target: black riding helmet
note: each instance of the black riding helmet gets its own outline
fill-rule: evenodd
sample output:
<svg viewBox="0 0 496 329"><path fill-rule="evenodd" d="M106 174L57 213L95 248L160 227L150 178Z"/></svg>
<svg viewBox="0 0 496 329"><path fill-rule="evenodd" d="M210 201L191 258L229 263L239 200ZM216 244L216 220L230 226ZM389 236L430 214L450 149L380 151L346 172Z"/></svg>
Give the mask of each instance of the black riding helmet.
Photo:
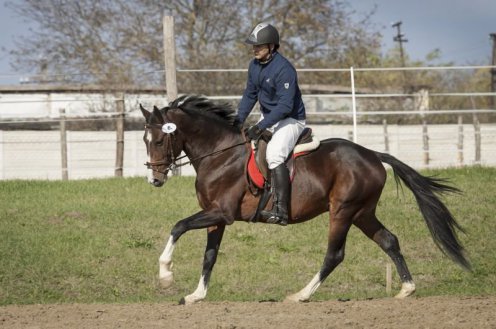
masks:
<svg viewBox="0 0 496 329"><path fill-rule="evenodd" d="M279 47L279 34L276 28L270 24L266 23L261 23L254 27L249 36L245 41L245 43L253 45L274 44L276 49L280 48Z"/></svg>

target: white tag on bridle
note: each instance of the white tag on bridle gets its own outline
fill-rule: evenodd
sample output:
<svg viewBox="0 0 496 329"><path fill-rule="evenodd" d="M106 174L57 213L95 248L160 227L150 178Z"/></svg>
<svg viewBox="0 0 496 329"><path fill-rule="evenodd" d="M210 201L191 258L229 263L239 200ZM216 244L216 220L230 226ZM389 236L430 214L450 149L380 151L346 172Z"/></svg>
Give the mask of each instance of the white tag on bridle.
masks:
<svg viewBox="0 0 496 329"><path fill-rule="evenodd" d="M166 123L163 125L161 130L165 133L168 134L173 133L176 129L177 128L175 124L170 122L168 123Z"/></svg>

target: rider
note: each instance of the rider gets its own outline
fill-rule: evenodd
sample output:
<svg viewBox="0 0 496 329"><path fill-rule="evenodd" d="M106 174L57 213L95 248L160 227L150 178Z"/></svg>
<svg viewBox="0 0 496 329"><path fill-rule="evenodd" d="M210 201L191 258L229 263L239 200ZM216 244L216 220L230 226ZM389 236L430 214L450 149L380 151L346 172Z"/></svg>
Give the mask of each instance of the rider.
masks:
<svg viewBox="0 0 496 329"><path fill-rule="evenodd" d="M246 131L246 135L249 140L257 140L265 129L273 133L272 138L267 146L266 158L271 174L271 183L274 200L272 210L261 212L261 217L268 222L283 225L288 225L288 205L290 201L290 182L289 171L285 164L286 159L293 149L299 136L304 129L306 116L301 94L298 83L296 70L289 61L278 52L279 44L279 33L275 27L266 23L261 23L254 27L245 43L252 45L254 58L249 64L247 84L239 105L237 121L242 125L258 100L260 105L261 115L260 120Z"/></svg>

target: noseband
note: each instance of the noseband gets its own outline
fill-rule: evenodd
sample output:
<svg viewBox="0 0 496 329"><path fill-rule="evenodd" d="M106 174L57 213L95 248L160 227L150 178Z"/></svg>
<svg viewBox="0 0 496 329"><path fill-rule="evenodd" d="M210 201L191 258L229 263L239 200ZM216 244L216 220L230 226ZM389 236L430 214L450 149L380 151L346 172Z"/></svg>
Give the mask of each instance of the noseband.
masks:
<svg viewBox="0 0 496 329"><path fill-rule="evenodd" d="M185 155L175 158L173 148L174 133L166 133L166 146L169 147L170 152L170 161L167 161L167 157L163 160L156 161L150 162L146 162L145 165L149 169L153 170L155 172L160 173L166 175L170 169L172 171L177 168L188 164L192 164L193 162L204 158L210 156L218 154L235 147L249 143L248 140L235 144L219 150L214 151L198 157L191 159L186 162L177 164L176 161L180 160L188 156ZM153 128L162 129L163 124L145 124L145 128ZM167 168L164 172L155 169L154 167L161 166L166 164Z"/></svg>

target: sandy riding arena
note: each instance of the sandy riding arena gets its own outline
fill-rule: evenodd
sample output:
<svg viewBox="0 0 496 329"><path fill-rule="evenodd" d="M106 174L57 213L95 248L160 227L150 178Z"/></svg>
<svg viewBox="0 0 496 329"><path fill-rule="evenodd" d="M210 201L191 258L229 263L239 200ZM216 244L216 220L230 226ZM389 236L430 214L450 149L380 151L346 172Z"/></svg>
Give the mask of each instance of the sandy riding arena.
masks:
<svg viewBox="0 0 496 329"><path fill-rule="evenodd" d="M0 328L189 328L351 328L496 328L496 318L494 314L496 307L496 297L430 297L414 298L403 300L389 299L315 302L300 304L273 302L204 302L189 306L183 306L170 303L154 304L84 304L50 305L6 306L0 308Z"/></svg>

